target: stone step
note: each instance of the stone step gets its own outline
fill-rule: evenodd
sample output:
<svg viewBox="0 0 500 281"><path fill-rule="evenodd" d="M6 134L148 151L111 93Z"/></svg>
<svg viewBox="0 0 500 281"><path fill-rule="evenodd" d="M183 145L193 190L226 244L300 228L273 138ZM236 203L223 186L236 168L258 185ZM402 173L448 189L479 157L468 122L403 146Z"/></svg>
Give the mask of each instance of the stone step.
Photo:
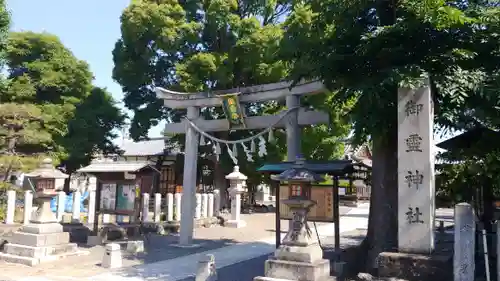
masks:
<svg viewBox="0 0 500 281"><path fill-rule="evenodd" d="M55 255L47 256L41 259L42 258L36 258L19 256L5 253L0 253L0 260L2 260L9 263L14 263L21 264L29 266L35 266L42 263L57 261L57 260L65 258L69 256L74 256L87 255L90 253L87 251L76 251L78 252L66 253Z"/></svg>
<svg viewBox="0 0 500 281"><path fill-rule="evenodd" d="M253 279L253 281L296 281L296 279L290 280L292 279L284 279L269 277L258 276ZM336 277L332 276L329 276L319 280L314 280L317 281L335 281L337 280Z"/></svg>
<svg viewBox="0 0 500 281"><path fill-rule="evenodd" d="M283 279L268 277L262 277L258 276L260 277L256 277L252 280L257 281L291 281L288 279Z"/></svg>
<svg viewBox="0 0 500 281"><path fill-rule="evenodd" d="M78 250L77 244L71 243L56 245L37 247L9 243L5 245L4 252L8 254L19 256L35 258L42 258L46 256L56 255L61 254L68 253L77 252Z"/></svg>
<svg viewBox="0 0 500 281"><path fill-rule="evenodd" d="M42 234L36 234L28 233L17 231L8 240L9 243L32 246L37 247L55 245L63 244L69 242L69 233L65 232L54 233Z"/></svg>
<svg viewBox="0 0 500 281"><path fill-rule="evenodd" d="M302 262L272 259L268 259L265 264L265 271L267 277L271 277L284 279L299 280L324 280L330 276L330 261L325 259L320 260L313 263Z"/></svg>

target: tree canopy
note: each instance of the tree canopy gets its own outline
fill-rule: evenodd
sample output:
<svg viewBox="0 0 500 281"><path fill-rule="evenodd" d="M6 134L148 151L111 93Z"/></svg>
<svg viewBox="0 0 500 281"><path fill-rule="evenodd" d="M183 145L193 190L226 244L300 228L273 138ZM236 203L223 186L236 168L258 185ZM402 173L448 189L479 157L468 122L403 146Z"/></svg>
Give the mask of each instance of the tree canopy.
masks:
<svg viewBox="0 0 500 281"><path fill-rule="evenodd" d="M15 155L27 157L50 153L64 164L70 173L89 162L94 153L101 151L105 153L117 149L111 142L114 137L113 129L119 128L124 120L124 116L108 92L92 85L93 76L87 63L76 58L61 42L57 36L47 33L21 32L11 32L8 37L5 62L8 73L5 87L0 93L1 106L0 117L6 130L7 140L16 140L7 148Z"/></svg>
<svg viewBox="0 0 500 281"><path fill-rule="evenodd" d="M157 99L153 87L161 87L179 91L209 91L242 87L281 81L287 78L289 70L287 63L279 58L279 51L284 29L281 21L286 14L290 12L291 1L273 1L260 3L249 1L193 1L195 2L138 0L133 2L124 11L121 18L121 37L116 44L113 52L115 65L113 73L114 79L123 87L125 105L134 112L130 132L135 140L145 138L150 127L157 125L160 120L179 122L186 111L164 108L161 100ZM339 139L344 139L349 130L349 125L341 121L350 104L346 103L339 109L333 98L326 95L318 95L314 97L303 98L310 108L321 109L331 113L333 124L323 125L303 129L308 136L302 143L304 155L311 158L329 159L337 157L343 150ZM247 163L243 152L238 153L240 166L245 173L251 173L249 181L258 183L262 180L255 170L264 161L283 161L286 149L284 134L279 130L275 132L276 142L268 146L268 156L261 159L254 157L256 163ZM244 105L247 116L269 114L273 114L283 108L283 101ZM237 131L239 132L222 132L213 134L222 139L240 139L256 132ZM204 108L202 114L205 119L217 119L224 118L222 110L213 108ZM220 161L226 173L233 164L224 152ZM200 148L200 154L210 159L214 158L210 147ZM183 145L182 136L176 136L173 140Z"/></svg>
<svg viewBox="0 0 500 281"><path fill-rule="evenodd" d="M424 75L430 78L437 124L442 127L460 129L475 123L498 120L499 91L498 82L500 51L498 38L500 33L499 7L486 1L428 1L408 0L395 2L382 0L372 1L309 0L296 3L285 24L286 32L283 37L282 56L293 64L291 73L293 78L321 79L332 92L336 92L340 102L351 99L356 101L350 113L358 141L370 137L373 141L373 182L368 237L364 244L369 251L368 268L373 266L376 255L382 251L394 249L397 245L397 179L395 171L397 164L397 127L396 100L398 86L417 87ZM385 228L376 228L383 224Z"/></svg>

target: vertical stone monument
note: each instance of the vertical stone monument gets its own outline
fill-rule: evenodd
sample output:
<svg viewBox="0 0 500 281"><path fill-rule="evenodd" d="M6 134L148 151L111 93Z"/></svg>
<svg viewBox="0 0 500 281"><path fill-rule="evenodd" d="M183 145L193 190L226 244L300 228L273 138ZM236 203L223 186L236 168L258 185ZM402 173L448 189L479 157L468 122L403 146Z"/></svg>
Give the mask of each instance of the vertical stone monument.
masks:
<svg viewBox="0 0 500 281"><path fill-rule="evenodd" d="M429 84L427 80L424 85L417 89L399 89L398 94L398 226L398 247L397 252L385 252L380 254L378 258L378 272L380 277L393 277L412 280L441 280L453 270L445 264L452 257L435 253L434 228L435 200L434 171L433 114L433 102Z"/></svg>
<svg viewBox="0 0 500 281"><path fill-rule="evenodd" d="M291 169L285 171L277 176L272 176L272 180L287 181L290 189L290 198L281 202L288 206L293 215L290 227L282 243L275 252L273 257L266 261L265 266L265 277L255 277L254 281L288 280L317 281L336 280L330 274L330 261L323 258L323 252L318 242L311 238L312 233L308 225L307 217L310 209L317 203L311 199L311 183L325 181L322 177L304 168L304 162L299 158Z"/></svg>
<svg viewBox="0 0 500 281"><path fill-rule="evenodd" d="M247 177L239 171L239 166L234 166L233 172L227 175L226 177L230 182L230 187L228 191L231 197L231 219L226 222L225 226L236 228L246 227L246 221L241 220L240 216L241 210L241 195L244 191L244 182L246 181Z"/></svg>
<svg viewBox="0 0 500 281"><path fill-rule="evenodd" d="M434 217L435 203L433 139L433 105L430 88L425 86L414 91L412 90L400 89L398 95L398 218L398 248L400 252L430 254L434 251Z"/></svg>
<svg viewBox="0 0 500 281"><path fill-rule="evenodd" d="M51 158L44 159L40 167L32 172L25 175L35 189L35 197L38 202L39 207L35 215L28 224L21 227L19 231L16 231L5 246L3 253L0 253L0 259L14 263L19 263L31 266L37 265L41 263L56 260L71 255L85 254L88 252L80 251L75 243L69 243L69 233L63 231L63 227L58 221L55 215L51 210L50 206L50 202L53 196L57 194L55 183L55 179L64 179L69 176L54 168Z"/></svg>

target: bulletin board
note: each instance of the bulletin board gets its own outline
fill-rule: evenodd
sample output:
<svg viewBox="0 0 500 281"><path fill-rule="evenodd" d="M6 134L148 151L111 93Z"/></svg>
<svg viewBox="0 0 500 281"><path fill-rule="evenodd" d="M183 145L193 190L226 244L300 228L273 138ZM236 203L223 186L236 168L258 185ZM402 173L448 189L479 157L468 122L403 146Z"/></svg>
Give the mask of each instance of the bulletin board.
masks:
<svg viewBox="0 0 500 281"><path fill-rule="evenodd" d="M135 203L137 194L138 185L130 183L125 183L115 182L113 183L102 183L100 191L100 208L101 212L106 213L118 214L125 215L132 215L134 212Z"/></svg>
<svg viewBox="0 0 500 281"><path fill-rule="evenodd" d="M329 186L314 186L314 184L311 188L311 199L317 203L311 209L308 216L308 221L315 222L334 222L333 195L333 187ZM292 220L292 214L288 206L281 202L289 198L289 189L288 185L281 185L279 189L280 191L279 198L279 202L280 219L288 220Z"/></svg>

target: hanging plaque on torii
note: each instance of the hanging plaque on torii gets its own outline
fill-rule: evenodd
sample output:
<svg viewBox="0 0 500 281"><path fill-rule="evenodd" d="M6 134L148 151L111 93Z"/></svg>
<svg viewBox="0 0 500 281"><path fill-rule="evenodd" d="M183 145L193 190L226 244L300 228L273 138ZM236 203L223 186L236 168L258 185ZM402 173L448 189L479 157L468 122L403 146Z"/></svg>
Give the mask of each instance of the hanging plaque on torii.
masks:
<svg viewBox="0 0 500 281"><path fill-rule="evenodd" d="M237 145L241 145L248 156L252 154L256 139L258 140L259 156L266 155L264 134L268 134L271 140L273 128L286 128L287 142L287 161L295 161L296 156L300 154L300 126L319 124L325 124L329 122L329 115L324 112L309 110L300 107L300 96L320 93L325 91L323 84L318 81L296 83L292 88L292 82L283 82L233 89L209 92L193 93L176 92L161 88L155 88L158 99L163 99L165 107L176 109L187 109L187 115L182 122L166 124L164 131L168 134L186 134L185 143L185 155L183 179L183 193L181 205L181 218L193 218L195 201L198 149L201 134L201 142L211 141L216 155L220 154L222 149L221 144L226 147L229 155L236 164L237 158ZM241 109L241 103L260 102L271 100L277 100L285 98L287 109L276 115L256 116L245 117ZM216 138L210 133L219 131L238 130L262 130L252 137L243 140L231 141ZM192 219L181 219L179 244L186 245L191 245L194 225ZM200 108L223 106L227 119L205 120L200 117ZM251 161L251 156L246 158Z"/></svg>

